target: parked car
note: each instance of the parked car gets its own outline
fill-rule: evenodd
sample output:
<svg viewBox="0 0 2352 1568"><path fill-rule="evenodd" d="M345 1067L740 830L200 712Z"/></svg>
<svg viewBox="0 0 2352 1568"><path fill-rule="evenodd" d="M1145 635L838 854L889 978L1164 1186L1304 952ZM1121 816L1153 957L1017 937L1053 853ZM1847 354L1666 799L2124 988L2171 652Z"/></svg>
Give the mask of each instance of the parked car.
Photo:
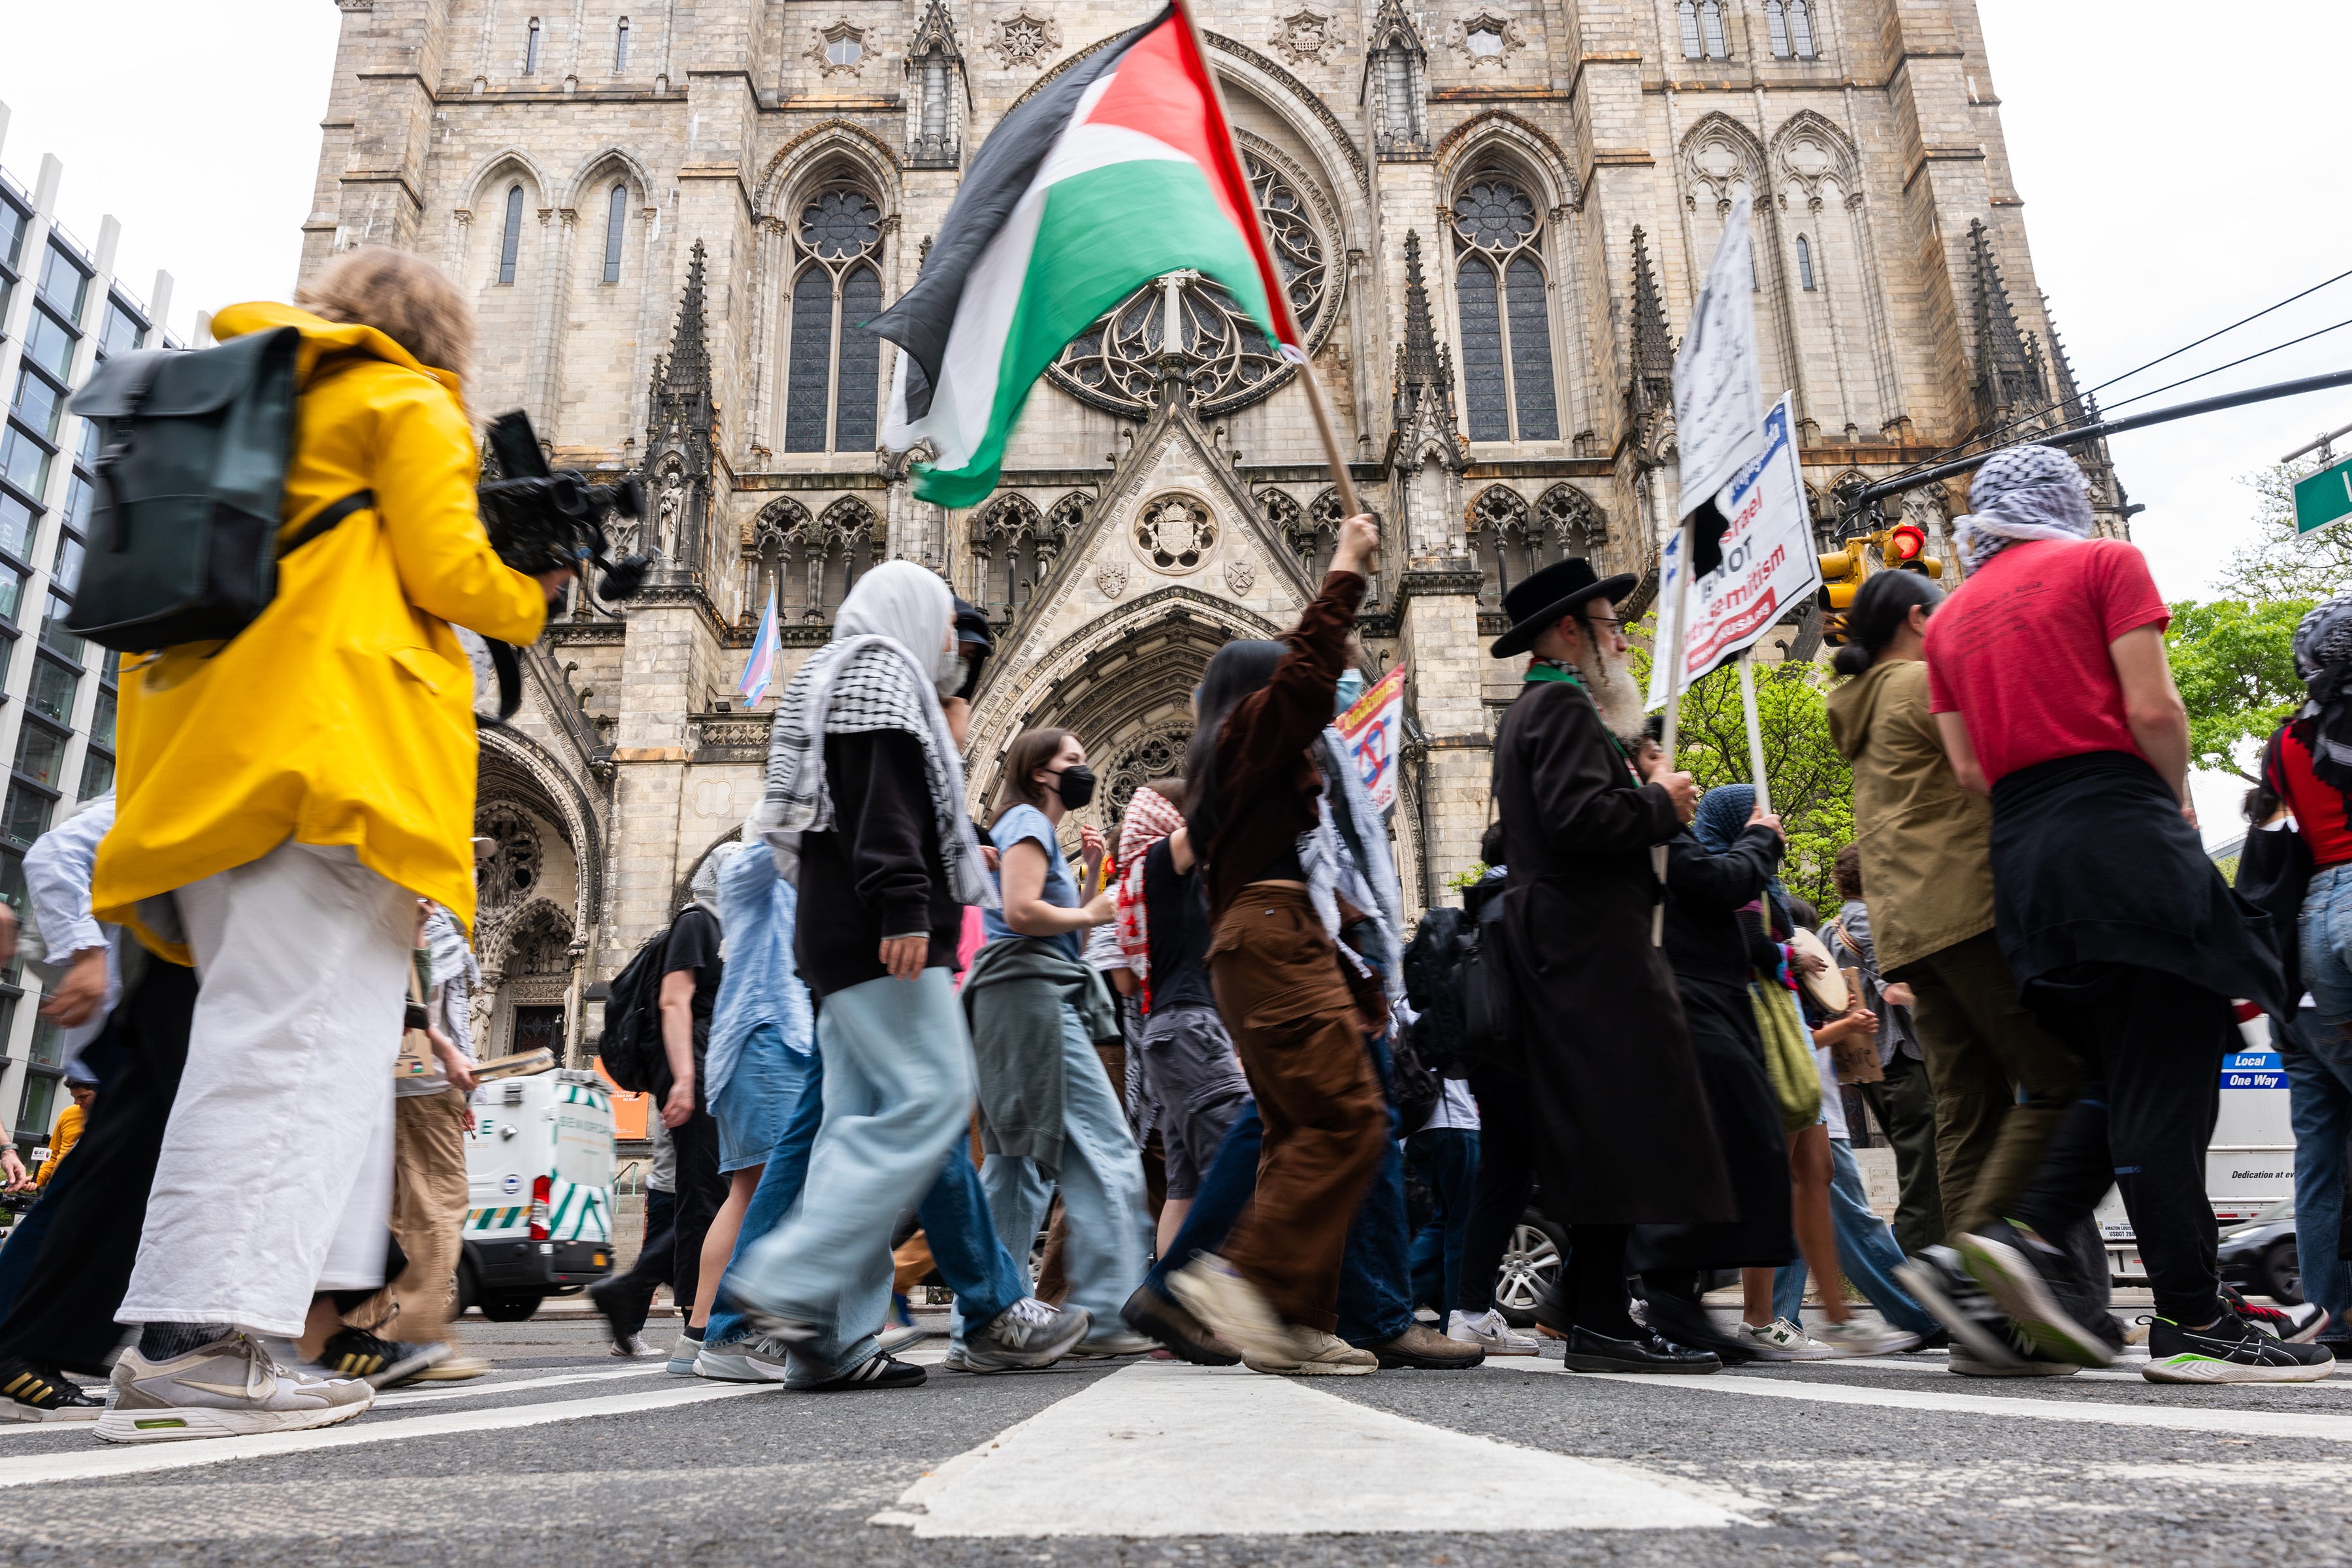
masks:
<svg viewBox="0 0 2352 1568"><path fill-rule="evenodd" d="M2218 1259L2224 1279L2250 1295L2266 1296L2285 1306L2303 1302L2293 1201L2287 1200L2273 1205L2249 1219L2221 1229Z"/></svg>

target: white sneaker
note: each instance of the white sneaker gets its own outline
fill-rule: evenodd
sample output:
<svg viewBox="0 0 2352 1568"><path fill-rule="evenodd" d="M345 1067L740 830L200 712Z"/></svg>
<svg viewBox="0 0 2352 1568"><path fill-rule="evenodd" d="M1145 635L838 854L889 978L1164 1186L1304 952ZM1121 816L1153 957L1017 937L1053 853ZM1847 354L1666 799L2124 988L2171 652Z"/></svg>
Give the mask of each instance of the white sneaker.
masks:
<svg viewBox="0 0 2352 1568"><path fill-rule="evenodd" d="M123 1352L111 1375L115 1400L97 1422L97 1437L119 1443L158 1442L301 1430L338 1424L368 1410L376 1391L362 1379L307 1381L288 1374L256 1341L239 1331L184 1355L160 1363L149 1362L134 1347Z"/></svg>
<svg viewBox="0 0 2352 1568"><path fill-rule="evenodd" d="M1920 1336L1894 1329L1885 1322L1855 1316L1841 1323L1824 1323L1812 1337L1827 1349L1830 1357L1843 1359L1887 1355L1907 1351L1918 1344Z"/></svg>
<svg viewBox="0 0 2352 1568"><path fill-rule="evenodd" d="M674 1342L669 1352L666 1370L670 1375L691 1376L695 1374L696 1363L702 1347L702 1340L681 1332Z"/></svg>
<svg viewBox="0 0 2352 1568"><path fill-rule="evenodd" d="M1458 1310L1451 1312L1445 1332L1448 1339L1479 1346L1489 1355L1530 1356L1539 1355L1539 1344L1535 1337L1515 1331L1497 1310L1491 1310L1475 1318Z"/></svg>
<svg viewBox="0 0 2352 1568"><path fill-rule="evenodd" d="M1828 1360L1840 1352L1809 1335L1800 1326L1783 1318L1760 1327L1739 1321L1732 1330L1732 1338L1762 1360L1784 1362Z"/></svg>
<svg viewBox="0 0 2352 1568"><path fill-rule="evenodd" d="M982 1327L967 1327L957 1370L980 1373L1037 1369L1052 1364L1072 1352L1092 1329L1091 1313L1080 1308L1056 1309L1033 1296L1014 1302Z"/></svg>
<svg viewBox="0 0 2352 1568"><path fill-rule="evenodd" d="M1361 1375L1379 1370L1377 1353L1352 1346L1330 1333L1291 1325L1287 1330L1291 1343L1282 1354L1272 1356L1244 1355L1244 1363L1253 1371L1274 1375Z"/></svg>
<svg viewBox="0 0 2352 1568"><path fill-rule="evenodd" d="M1089 1333L1068 1352L1076 1358L1108 1358L1144 1354L1160 1347L1158 1341L1118 1326L1106 1331Z"/></svg>
<svg viewBox="0 0 2352 1568"><path fill-rule="evenodd" d="M787 1375L786 1347L772 1339L763 1337L715 1346L706 1344L696 1356L693 1373L699 1378L733 1383L782 1383Z"/></svg>
<svg viewBox="0 0 2352 1568"><path fill-rule="evenodd" d="M641 1335L633 1335L624 1343L616 1343L609 1352L613 1357L631 1359L649 1359L667 1356L667 1352L646 1342Z"/></svg>

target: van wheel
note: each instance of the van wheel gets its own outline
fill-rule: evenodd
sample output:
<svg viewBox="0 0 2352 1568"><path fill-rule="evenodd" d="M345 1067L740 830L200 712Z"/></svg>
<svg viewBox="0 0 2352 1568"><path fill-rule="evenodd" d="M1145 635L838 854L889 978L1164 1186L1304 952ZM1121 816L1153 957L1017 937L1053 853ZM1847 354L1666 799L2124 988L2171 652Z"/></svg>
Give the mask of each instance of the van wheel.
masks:
<svg viewBox="0 0 2352 1568"><path fill-rule="evenodd" d="M503 1322L523 1321L531 1318L544 1299L538 1292L489 1296L479 1302L483 1316L491 1321Z"/></svg>
<svg viewBox="0 0 2352 1568"><path fill-rule="evenodd" d="M2273 1243L2263 1255L2258 1267L2260 1291L2283 1305L2299 1305L2304 1300L2301 1273L2295 1240L2290 1237Z"/></svg>
<svg viewBox="0 0 2352 1568"><path fill-rule="evenodd" d="M479 1293L471 1260L462 1254L455 1269L450 1297L452 1319L461 1317L479 1302Z"/></svg>

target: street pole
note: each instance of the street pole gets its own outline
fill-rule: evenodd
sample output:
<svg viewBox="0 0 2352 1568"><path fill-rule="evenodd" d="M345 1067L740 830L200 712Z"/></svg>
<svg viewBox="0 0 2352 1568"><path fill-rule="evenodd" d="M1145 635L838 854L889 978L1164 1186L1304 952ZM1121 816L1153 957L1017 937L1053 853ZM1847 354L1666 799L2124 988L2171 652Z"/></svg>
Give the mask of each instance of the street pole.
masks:
<svg viewBox="0 0 2352 1568"><path fill-rule="evenodd" d="M1675 770L1679 724L1679 701L1683 690L1687 634L1687 612L1696 529L1694 518L1685 518L1680 525L1676 556L1677 581L1674 599L1674 625L1661 743L1664 763L1669 773ZM1653 946L1663 946L1664 888L1667 874L1668 847L1660 844L1653 848L1654 869L1662 886L1658 901L1654 907Z"/></svg>
<svg viewBox="0 0 2352 1568"><path fill-rule="evenodd" d="M1767 776L1753 672L1753 646L1742 650L1738 658L1739 682L1744 718L1750 752L1756 809L1768 816L1772 810Z"/></svg>

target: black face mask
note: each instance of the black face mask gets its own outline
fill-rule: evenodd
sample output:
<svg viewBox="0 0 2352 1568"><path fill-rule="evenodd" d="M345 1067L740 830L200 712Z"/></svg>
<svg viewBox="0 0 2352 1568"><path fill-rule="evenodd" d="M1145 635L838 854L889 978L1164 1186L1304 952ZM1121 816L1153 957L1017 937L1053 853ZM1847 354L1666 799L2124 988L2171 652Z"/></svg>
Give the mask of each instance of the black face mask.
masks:
<svg viewBox="0 0 2352 1568"><path fill-rule="evenodd" d="M1057 773L1056 791L1065 807L1073 810L1082 808L1090 803L1096 792L1097 783L1095 774L1085 763L1079 763L1065 768Z"/></svg>

